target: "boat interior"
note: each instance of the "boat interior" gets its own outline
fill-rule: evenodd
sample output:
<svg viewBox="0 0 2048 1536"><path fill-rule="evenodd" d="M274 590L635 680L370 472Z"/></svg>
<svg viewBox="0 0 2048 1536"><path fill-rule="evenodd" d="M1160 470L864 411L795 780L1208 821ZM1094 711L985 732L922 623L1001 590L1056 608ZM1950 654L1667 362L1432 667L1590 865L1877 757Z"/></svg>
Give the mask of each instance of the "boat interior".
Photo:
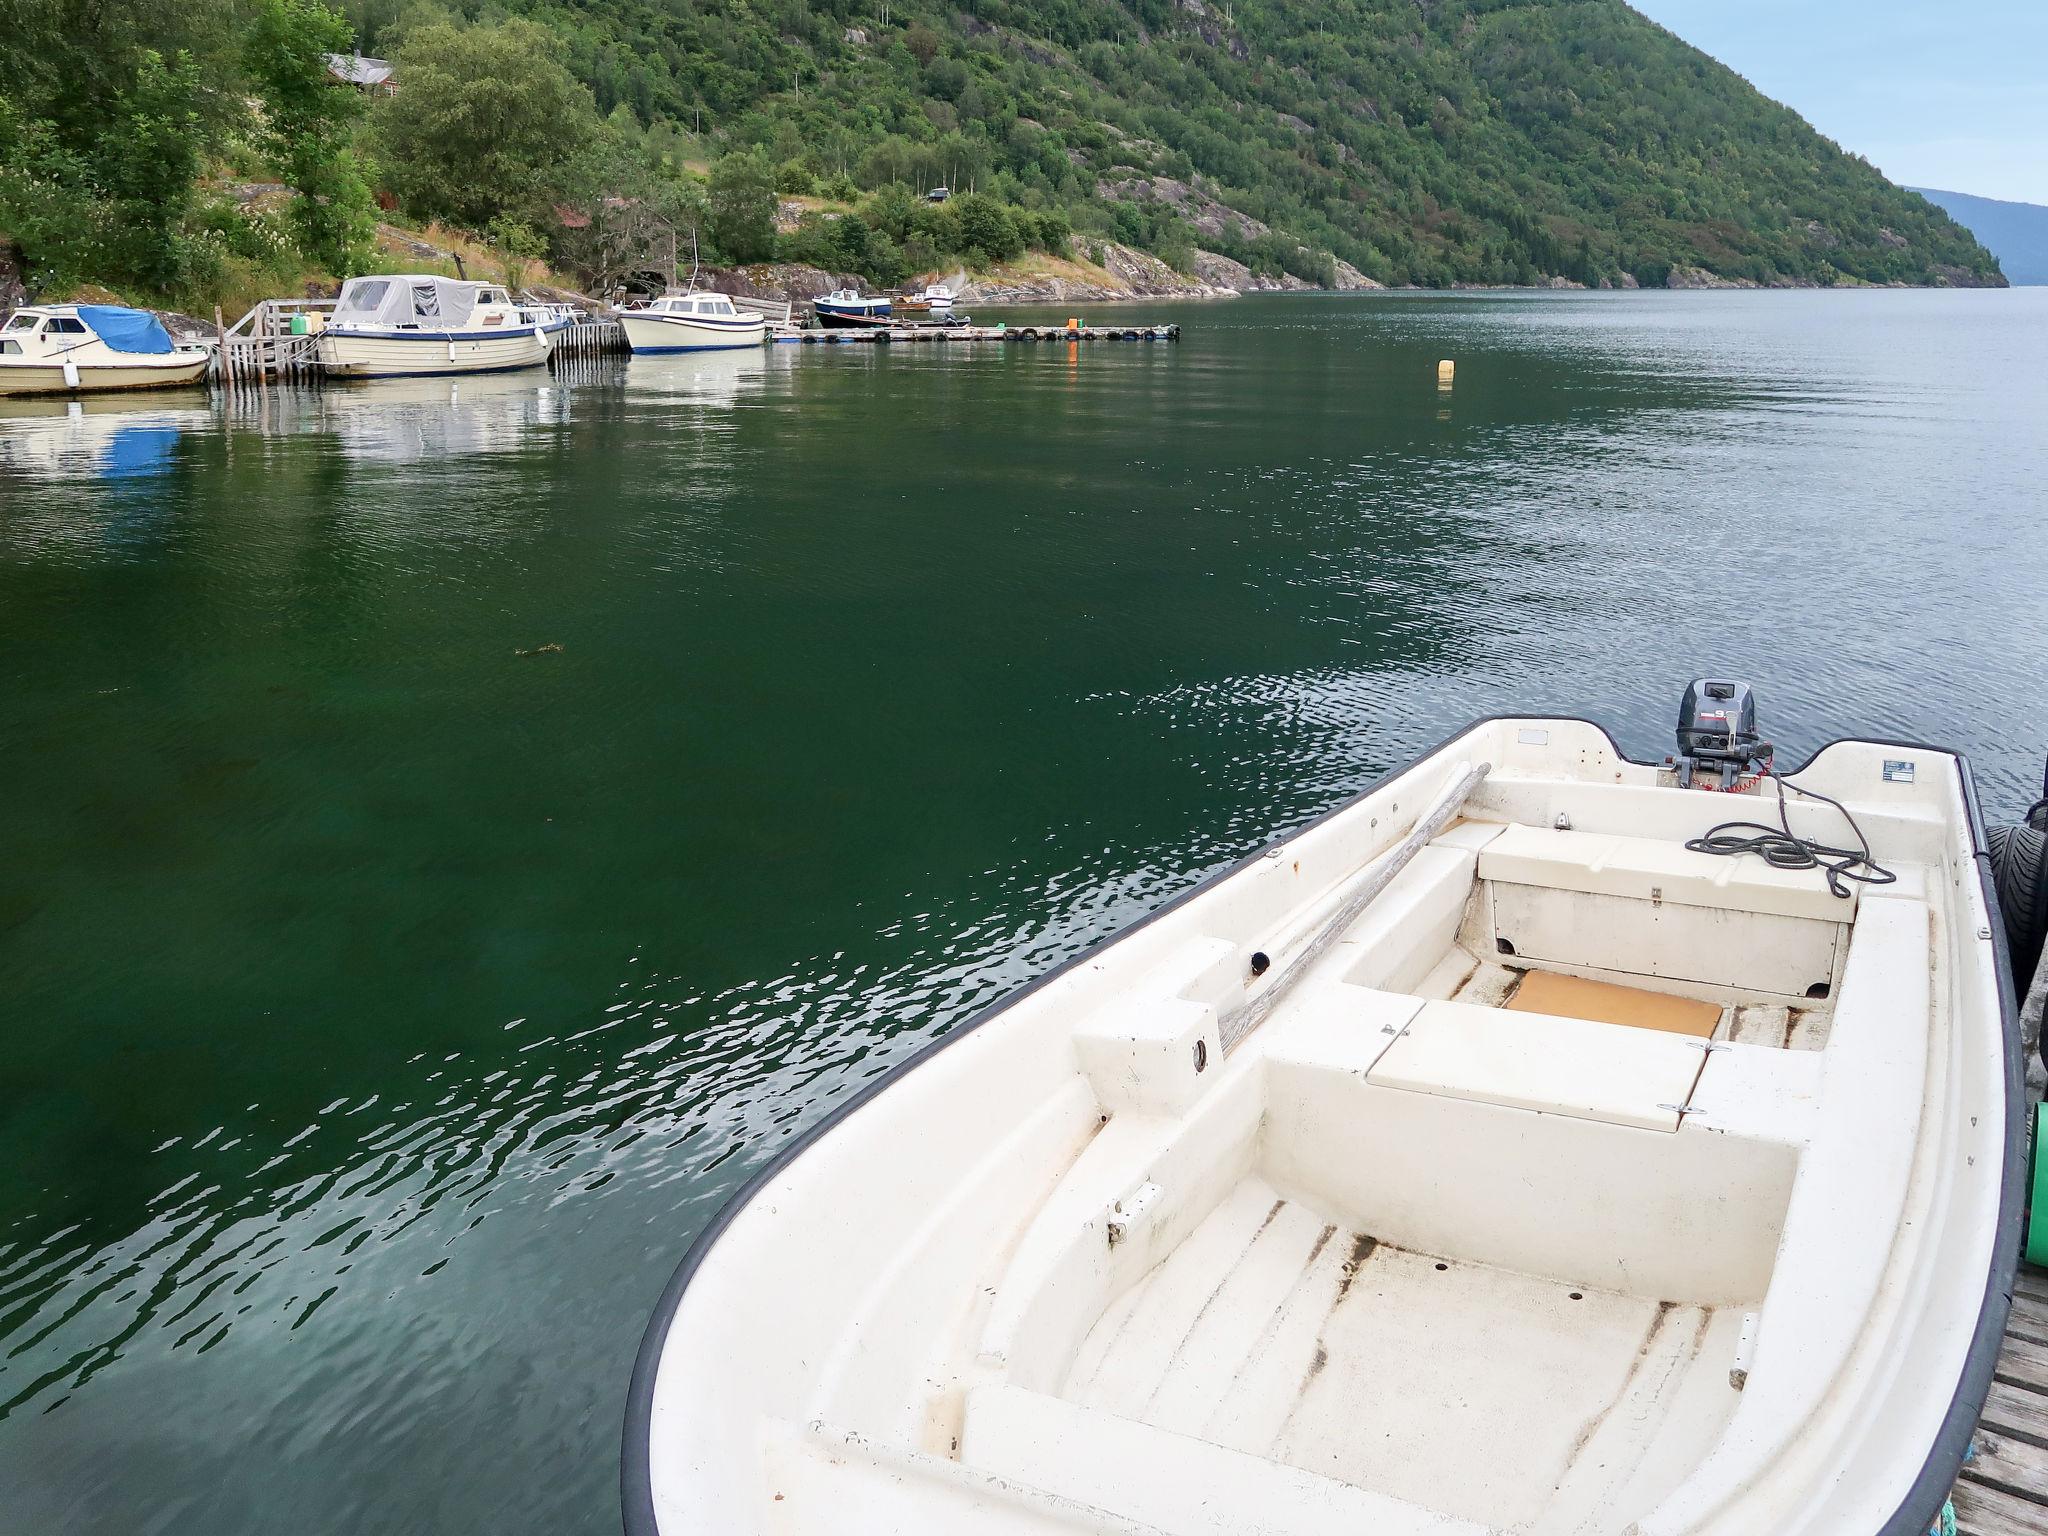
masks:
<svg viewBox="0 0 2048 1536"><path fill-rule="evenodd" d="M1832 1511L1770 1529L1846 1529L1826 1484L1868 1457L1872 1509L1912 1467L1888 1466L1870 1389L1890 1381L1907 1416L1945 1408L1947 1394L1904 1390L1958 1369L1975 1308L1902 1344L1903 1320L1934 1305L1940 1262L1927 1245L1986 1197L1965 1161L1998 1154L1999 1088L1955 1026L1994 984L1960 933L1980 904L1954 761L1928 752L1905 770L1878 748L1838 743L1805 779L1848 801L1894 882L1832 891L1824 875L1684 847L1717 821L1777 819L1776 799L1678 790L1577 722L1498 729L1399 778L1011 1005L1039 1023L958 1041L834 1129L837 1169L791 1164L769 1222L812 1233L839 1291L782 1391L763 1395L768 1434L755 1528L796 1530L865 1507L876 1529L975 1528L961 1510L1003 1510L986 1528L1200 1532L1555 1533L1753 1530L1757 1508ZM1478 789L1361 910L1345 897L1465 764L1492 758ZM1803 834L1844 841L1838 813L1794 794L1788 815ZM746 1215L705 1264L746 1260Z"/></svg>

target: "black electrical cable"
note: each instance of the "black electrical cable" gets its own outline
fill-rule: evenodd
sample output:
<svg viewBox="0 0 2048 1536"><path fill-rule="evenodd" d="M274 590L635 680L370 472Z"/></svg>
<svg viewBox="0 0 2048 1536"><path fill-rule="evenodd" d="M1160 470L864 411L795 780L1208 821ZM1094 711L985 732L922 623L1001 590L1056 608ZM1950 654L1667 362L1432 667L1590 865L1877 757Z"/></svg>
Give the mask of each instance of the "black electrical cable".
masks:
<svg viewBox="0 0 2048 1536"><path fill-rule="evenodd" d="M1763 770L1777 785L1781 824L1777 829L1757 822L1737 821L1723 823L1685 844L1687 849L1717 855L1757 854L1773 867L1790 870L1823 869L1830 889L1837 898L1848 899L1852 893L1849 882L1872 885L1894 884L1897 874L1876 864L1867 838L1851 813L1838 800L1799 786L1788 786L1768 764ZM1842 814L1857 837L1861 848L1836 847L1796 836L1790 828L1786 788L1832 806Z"/></svg>

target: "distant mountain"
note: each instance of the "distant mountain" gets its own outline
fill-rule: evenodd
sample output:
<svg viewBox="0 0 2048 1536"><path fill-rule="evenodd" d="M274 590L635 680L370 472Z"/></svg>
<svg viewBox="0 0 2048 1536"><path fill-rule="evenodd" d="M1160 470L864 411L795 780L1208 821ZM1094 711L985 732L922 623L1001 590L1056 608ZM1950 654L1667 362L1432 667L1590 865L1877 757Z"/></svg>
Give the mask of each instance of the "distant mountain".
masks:
<svg viewBox="0 0 2048 1536"><path fill-rule="evenodd" d="M2018 285L2048 285L2048 206L1998 200L1949 191L1917 187L1909 188L1944 210L1996 256L2009 282Z"/></svg>

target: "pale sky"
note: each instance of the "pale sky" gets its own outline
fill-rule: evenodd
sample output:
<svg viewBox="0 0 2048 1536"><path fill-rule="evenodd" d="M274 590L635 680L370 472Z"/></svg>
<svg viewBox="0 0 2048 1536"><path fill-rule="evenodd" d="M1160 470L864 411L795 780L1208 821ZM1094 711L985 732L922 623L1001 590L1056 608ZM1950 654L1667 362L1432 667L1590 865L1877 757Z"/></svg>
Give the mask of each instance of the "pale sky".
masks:
<svg viewBox="0 0 2048 1536"><path fill-rule="evenodd" d="M1630 0L1636 9L1741 74L1765 94L1790 106L1844 148L1864 155L1895 182L2048 205L2048 0Z"/></svg>

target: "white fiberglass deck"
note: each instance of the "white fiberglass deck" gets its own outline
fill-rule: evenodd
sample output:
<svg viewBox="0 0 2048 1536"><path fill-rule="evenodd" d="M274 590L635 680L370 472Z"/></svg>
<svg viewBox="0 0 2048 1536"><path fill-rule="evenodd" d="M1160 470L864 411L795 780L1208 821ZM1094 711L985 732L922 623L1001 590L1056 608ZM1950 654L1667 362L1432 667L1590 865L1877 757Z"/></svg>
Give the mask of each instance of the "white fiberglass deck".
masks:
<svg viewBox="0 0 2048 1536"><path fill-rule="evenodd" d="M1833 895L1820 875L1685 850L1685 839L1771 804L1669 788L1576 722L1497 722L1009 1006L859 1108L758 1190L688 1279L649 1396L647 1530L1226 1533L1428 1536L1821 1536L1876 1531L1895 1513L1945 1421L1982 1306L2004 1180L2006 1045L1959 777L1942 755L1837 744L1809 772L1813 786L1850 802L1897 882ZM1494 765L1455 821L1410 832L1470 760ZM1794 802L1794 826L1840 838L1816 804ZM1405 838L1420 850L1385 881L1374 863Z"/></svg>
<svg viewBox="0 0 2048 1536"><path fill-rule="evenodd" d="M1737 1398L1728 1383L1741 1321L1737 1312L1657 1302L1394 1248L1328 1222L1254 1178L1242 1182L1175 1252L1112 1307L1086 1338L1062 1394L1073 1402L1477 1521L1533 1532L1577 1531L1598 1514L1617 1524L1648 1508L1681 1478L1726 1422Z"/></svg>

